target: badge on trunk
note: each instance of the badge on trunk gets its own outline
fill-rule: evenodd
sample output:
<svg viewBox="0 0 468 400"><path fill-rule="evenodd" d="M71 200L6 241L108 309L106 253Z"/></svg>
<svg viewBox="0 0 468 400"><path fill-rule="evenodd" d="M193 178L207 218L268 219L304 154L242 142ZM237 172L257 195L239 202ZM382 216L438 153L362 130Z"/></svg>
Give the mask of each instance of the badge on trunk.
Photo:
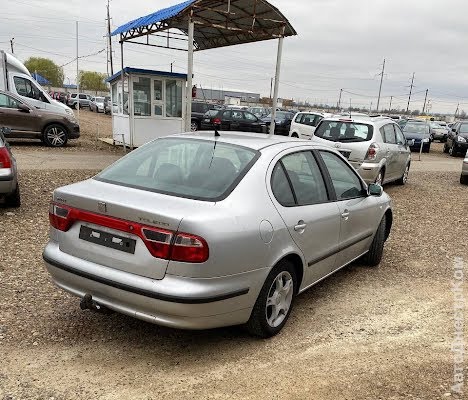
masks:
<svg viewBox="0 0 468 400"><path fill-rule="evenodd" d="M103 213L107 213L107 204L104 202L98 202L98 208L99 212Z"/></svg>

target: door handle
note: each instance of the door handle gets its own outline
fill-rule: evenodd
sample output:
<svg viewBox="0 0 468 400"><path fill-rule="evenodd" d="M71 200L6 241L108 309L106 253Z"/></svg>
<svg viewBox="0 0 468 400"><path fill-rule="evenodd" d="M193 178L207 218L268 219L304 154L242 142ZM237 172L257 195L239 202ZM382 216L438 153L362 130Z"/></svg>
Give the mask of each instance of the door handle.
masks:
<svg viewBox="0 0 468 400"><path fill-rule="evenodd" d="M347 210L345 210L341 215L344 220L345 218L346 222L349 218L350 214L351 213Z"/></svg>
<svg viewBox="0 0 468 400"><path fill-rule="evenodd" d="M298 232L303 231L306 229L307 225L307 224L302 221L299 221L298 226L297 224L294 228L294 230Z"/></svg>

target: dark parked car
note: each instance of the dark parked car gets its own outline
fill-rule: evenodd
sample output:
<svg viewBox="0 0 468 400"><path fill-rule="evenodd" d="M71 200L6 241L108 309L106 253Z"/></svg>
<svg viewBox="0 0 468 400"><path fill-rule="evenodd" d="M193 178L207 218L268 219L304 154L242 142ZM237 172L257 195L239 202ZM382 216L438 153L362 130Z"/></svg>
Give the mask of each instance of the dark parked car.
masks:
<svg viewBox="0 0 468 400"><path fill-rule="evenodd" d="M196 131L200 129L202 121L205 115L208 111L213 110L215 109L213 104L206 103L202 102L192 102L191 123L191 131Z"/></svg>
<svg viewBox="0 0 468 400"><path fill-rule="evenodd" d="M448 153L455 158L459 154L463 155L467 153L468 147L468 122L458 122L453 125L451 130L448 135L447 140L444 146L444 152Z"/></svg>
<svg viewBox="0 0 468 400"><path fill-rule="evenodd" d="M0 128L0 198L2 198L4 203L2 203L8 207L20 207L20 195L19 186L17 178L17 170L16 161L4 136L4 133L9 133L9 128Z"/></svg>
<svg viewBox="0 0 468 400"><path fill-rule="evenodd" d="M245 132L249 132L266 133L267 128L265 123L250 112L241 110L211 110L206 113L201 123L200 129L205 130L211 130L216 127L221 130L229 130Z"/></svg>
<svg viewBox="0 0 468 400"><path fill-rule="evenodd" d="M403 128L403 132L407 140L411 143L410 147L412 151L420 151L422 143L422 151L425 153L429 153L433 137L431 133L431 128L429 124L423 121L408 121Z"/></svg>
<svg viewBox="0 0 468 400"><path fill-rule="evenodd" d="M275 134L280 135L289 136L291 124L294 114L290 112L286 111L277 111L275 118ZM269 133L269 129L271 121L271 114L261 120L267 125L267 130Z"/></svg>
<svg viewBox="0 0 468 400"><path fill-rule="evenodd" d="M8 92L0 91L0 126L6 126L12 130L4 135L7 139L12 138L41 139L46 146L59 147L65 146L69 139L77 139L80 135L79 125L74 116L55 112L50 110L38 109L27 103L21 98Z"/></svg>

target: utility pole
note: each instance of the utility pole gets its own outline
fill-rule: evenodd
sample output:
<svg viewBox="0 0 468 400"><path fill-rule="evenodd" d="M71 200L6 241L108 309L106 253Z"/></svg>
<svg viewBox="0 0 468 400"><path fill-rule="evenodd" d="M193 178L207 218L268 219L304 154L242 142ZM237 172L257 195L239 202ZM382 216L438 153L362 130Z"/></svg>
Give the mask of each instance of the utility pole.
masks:
<svg viewBox="0 0 468 400"><path fill-rule="evenodd" d="M109 55L110 61L111 75L113 75L114 74L113 69L113 61L112 42L111 34L110 11L110 0L108 0L107 3L107 23L108 39Z"/></svg>
<svg viewBox="0 0 468 400"><path fill-rule="evenodd" d="M12 54L14 54L14 37L10 39L11 51Z"/></svg>
<svg viewBox="0 0 468 400"><path fill-rule="evenodd" d="M372 108L373 102L371 101L370 105L369 114L372 114Z"/></svg>
<svg viewBox="0 0 468 400"><path fill-rule="evenodd" d="M392 108L391 109L392 105L393 96L391 96L390 99L389 111L391 112Z"/></svg>
<svg viewBox="0 0 468 400"><path fill-rule="evenodd" d="M386 61L384 58L383 63L383 65L381 74L381 78L380 83L379 92L377 106L377 112L379 112L379 108L380 104L381 94L383 81L385 69L385 65Z"/></svg>
<svg viewBox="0 0 468 400"><path fill-rule="evenodd" d="M408 100L407 109L406 111L408 114L409 110L410 102L412 94L412 90L414 86L414 81L415 73L413 73L412 79L410 87L409 99Z"/></svg>
<svg viewBox="0 0 468 400"><path fill-rule="evenodd" d="M426 89L425 100L424 99L424 104L422 112L422 114L424 114L426 109L426 105L428 93L428 89Z"/></svg>
<svg viewBox="0 0 468 400"><path fill-rule="evenodd" d="M458 103L457 106L457 108L455 112L455 116L454 116L456 120L458 114L460 103Z"/></svg>
<svg viewBox="0 0 468 400"><path fill-rule="evenodd" d="M270 101L272 100L272 96L273 84L273 78L271 78L270 89Z"/></svg>
<svg viewBox="0 0 468 400"><path fill-rule="evenodd" d="M337 106L338 112L340 109L341 105L341 101L343 89L340 89L339 100Z"/></svg>
<svg viewBox="0 0 468 400"><path fill-rule="evenodd" d="M77 103L78 123L80 120L80 103L79 94L80 90L79 79L79 57L78 36L78 31L79 33L78 26L78 21L76 21L76 68L77 76L76 74L77 94Z"/></svg>

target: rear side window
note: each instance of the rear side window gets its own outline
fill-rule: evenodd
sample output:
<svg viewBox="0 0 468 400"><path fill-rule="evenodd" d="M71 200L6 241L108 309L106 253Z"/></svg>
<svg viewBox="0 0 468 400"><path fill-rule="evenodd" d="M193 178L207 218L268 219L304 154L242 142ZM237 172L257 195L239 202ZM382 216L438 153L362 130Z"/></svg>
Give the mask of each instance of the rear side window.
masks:
<svg viewBox="0 0 468 400"><path fill-rule="evenodd" d="M351 167L344 162L338 155L325 151L320 151L321 156L326 166L332 181L333 186L338 200L345 200L360 197L363 195L363 187L361 181Z"/></svg>
<svg viewBox="0 0 468 400"><path fill-rule="evenodd" d="M201 140L196 140L167 138L154 141L140 148L98 175L95 179L114 184L181 197L209 201L220 201L227 197L242 179L255 162L259 155L256 151L242 147L223 143Z"/></svg>
<svg viewBox="0 0 468 400"><path fill-rule="evenodd" d="M279 203L286 207L295 206L303 206L323 203L328 201L328 195L322 175L318 166L311 152L300 152L283 157L280 162L276 165L272 177L272 191Z"/></svg>
<svg viewBox="0 0 468 400"><path fill-rule="evenodd" d="M395 131L393 124L388 124L381 128L381 132L385 143L390 144L396 144L396 140Z"/></svg>
<svg viewBox="0 0 468 400"><path fill-rule="evenodd" d="M462 124L461 123L459 132L462 133L468 133L468 124Z"/></svg>
<svg viewBox="0 0 468 400"><path fill-rule="evenodd" d="M17 109L18 107L18 102L11 97L0 93L0 107L6 108L10 108Z"/></svg>
<svg viewBox="0 0 468 400"><path fill-rule="evenodd" d="M346 142L350 143L355 142L363 142L372 140L373 136L373 127L370 125L345 121L329 121L324 120L320 124L314 134L317 137L336 142Z"/></svg>

